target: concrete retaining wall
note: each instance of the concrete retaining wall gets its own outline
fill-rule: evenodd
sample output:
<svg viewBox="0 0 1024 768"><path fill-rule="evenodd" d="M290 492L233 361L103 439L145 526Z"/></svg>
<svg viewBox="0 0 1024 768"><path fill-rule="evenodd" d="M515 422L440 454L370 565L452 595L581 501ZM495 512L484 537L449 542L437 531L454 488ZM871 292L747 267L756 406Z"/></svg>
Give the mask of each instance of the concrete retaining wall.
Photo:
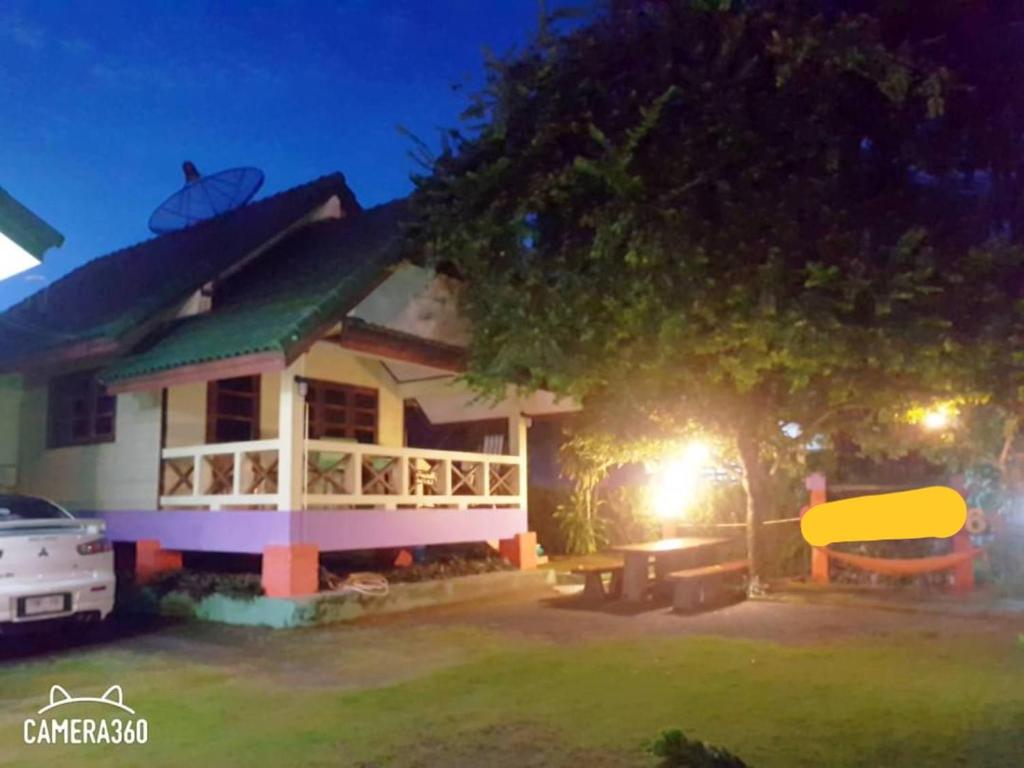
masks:
<svg viewBox="0 0 1024 768"><path fill-rule="evenodd" d="M541 569L530 571L506 571L411 583L392 584L387 597L369 597L353 594L323 593L315 596L291 599L262 597L246 600L213 595L196 602L183 593L170 593L161 600L158 611L163 614L239 625L284 628L320 625L348 621L369 615L378 615L474 600L527 589L533 589L556 583L553 570Z"/></svg>

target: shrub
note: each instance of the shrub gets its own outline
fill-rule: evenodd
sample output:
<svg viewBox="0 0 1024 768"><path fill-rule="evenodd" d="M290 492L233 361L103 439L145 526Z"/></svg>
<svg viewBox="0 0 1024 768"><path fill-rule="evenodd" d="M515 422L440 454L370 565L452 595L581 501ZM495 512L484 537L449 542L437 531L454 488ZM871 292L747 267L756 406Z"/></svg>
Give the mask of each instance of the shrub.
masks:
<svg viewBox="0 0 1024 768"><path fill-rule="evenodd" d="M384 575L389 582L396 583L417 582L494 572L501 571L513 570L513 565L498 557L478 558L464 558L456 556L437 561L419 564L414 564L405 568L398 568L388 571Z"/></svg>
<svg viewBox="0 0 1024 768"><path fill-rule="evenodd" d="M576 487L572 491L566 504L559 504L554 514L565 542L565 550L567 554L580 555L593 553L604 546L607 542L605 521L601 518L601 509L604 503L597 495L593 488Z"/></svg>
<svg viewBox="0 0 1024 768"><path fill-rule="evenodd" d="M650 752L660 759L659 764L660 768L748 768L747 764L738 757L721 748L712 746L700 741L689 739L680 730L674 729L663 733L650 747Z"/></svg>
<svg viewBox="0 0 1024 768"><path fill-rule="evenodd" d="M255 574L239 573L223 573L204 571L181 570L162 573L146 586L159 598L171 592L184 592L197 601L213 594L218 594L231 598L247 600L260 596L263 592L260 576Z"/></svg>
<svg viewBox="0 0 1024 768"><path fill-rule="evenodd" d="M606 488L602 493L604 503L601 510L609 544L617 545L643 542L659 537L660 531L658 520L651 514L647 486L633 483Z"/></svg>

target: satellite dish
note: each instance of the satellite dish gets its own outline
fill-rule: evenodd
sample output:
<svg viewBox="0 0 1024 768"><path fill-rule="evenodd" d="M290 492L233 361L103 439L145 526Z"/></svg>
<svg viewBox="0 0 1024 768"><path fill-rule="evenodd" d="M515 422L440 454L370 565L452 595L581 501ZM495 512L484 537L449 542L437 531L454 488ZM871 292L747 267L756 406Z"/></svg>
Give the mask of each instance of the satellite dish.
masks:
<svg viewBox="0 0 1024 768"><path fill-rule="evenodd" d="M149 227L154 233L163 234L186 228L201 221L212 218L242 206L249 202L263 184L265 174L257 168L245 167L226 170L209 176L201 176L193 163L187 160L183 165L186 182L183 188L171 196L154 211L149 220Z"/></svg>

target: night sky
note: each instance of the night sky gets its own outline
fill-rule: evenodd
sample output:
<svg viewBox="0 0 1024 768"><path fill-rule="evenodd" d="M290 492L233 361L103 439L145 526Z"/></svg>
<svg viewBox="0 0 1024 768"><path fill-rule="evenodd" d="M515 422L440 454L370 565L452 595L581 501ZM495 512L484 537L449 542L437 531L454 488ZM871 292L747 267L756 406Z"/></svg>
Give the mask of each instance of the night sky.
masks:
<svg viewBox="0 0 1024 768"><path fill-rule="evenodd" d="M181 161L191 159L203 174L241 165L256 165L267 174L261 197L340 169L364 207L410 192L411 142L396 129L401 124L436 147L438 128L455 124L466 100L452 85L480 82L484 47L503 53L524 42L537 28L537 0L350 0L339 2L235 2L228 12L194 0L141 3L84 2L72 3L5 0L0 7L0 91L6 99L0 122L0 185L66 235L64 247L47 252L43 266L0 283L0 310L90 259L151 236L146 225L152 209L182 185Z"/></svg>

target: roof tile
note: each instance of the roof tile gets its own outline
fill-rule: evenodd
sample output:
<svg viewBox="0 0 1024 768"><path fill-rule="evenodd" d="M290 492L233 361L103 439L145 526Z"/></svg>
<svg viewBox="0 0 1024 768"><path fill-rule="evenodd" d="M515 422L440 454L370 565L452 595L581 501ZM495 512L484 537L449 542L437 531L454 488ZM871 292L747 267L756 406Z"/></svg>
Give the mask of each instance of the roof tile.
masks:
<svg viewBox="0 0 1024 768"><path fill-rule="evenodd" d="M75 341L118 340L141 327L154 316L222 274L336 194L348 213L360 209L342 174L330 174L177 232L159 236L93 260L0 315L0 365L9 367L25 359Z"/></svg>

